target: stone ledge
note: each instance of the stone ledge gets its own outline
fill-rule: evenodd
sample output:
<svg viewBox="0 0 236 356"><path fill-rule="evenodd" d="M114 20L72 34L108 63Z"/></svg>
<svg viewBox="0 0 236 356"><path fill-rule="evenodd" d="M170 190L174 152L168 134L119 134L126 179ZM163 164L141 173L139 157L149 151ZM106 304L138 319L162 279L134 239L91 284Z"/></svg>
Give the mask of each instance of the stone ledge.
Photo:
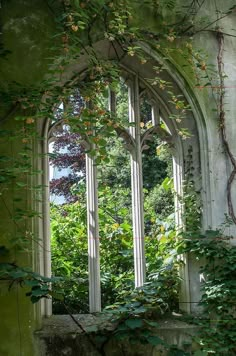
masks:
<svg viewBox="0 0 236 356"><path fill-rule="evenodd" d="M39 350L39 356L57 356L61 355L72 356L96 356L101 355L95 348L89 340L88 336L83 333L69 315L56 315L44 319L42 329L35 333L36 343ZM163 320L158 321L159 325L156 331L156 335L163 339L167 343L171 345L173 344L181 347L188 344L190 349L192 346L192 335L196 334L198 327L179 320L176 318ZM167 354L159 347L154 347L150 345L140 345L142 344L129 345L128 342L119 342L113 339L109 341L105 348L105 356L158 356ZM111 330L115 327L110 321L108 315L104 314L93 315L91 314L82 314L80 315L74 315L74 317L88 333L92 331L91 327L95 327L101 331Z"/></svg>

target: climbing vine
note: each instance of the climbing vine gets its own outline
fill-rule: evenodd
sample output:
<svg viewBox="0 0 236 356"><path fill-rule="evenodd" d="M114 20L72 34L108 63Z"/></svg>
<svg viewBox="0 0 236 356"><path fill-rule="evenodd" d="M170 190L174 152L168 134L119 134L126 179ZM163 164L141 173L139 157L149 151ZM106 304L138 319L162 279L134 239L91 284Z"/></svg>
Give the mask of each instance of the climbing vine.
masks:
<svg viewBox="0 0 236 356"><path fill-rule="evenodd" d="M218 46L218 51L217 60L219 79L220 80L218 93L219 95L218 107L219 123L219 128L222 140L223 145L226 153L232 165L232 170L227 183L227 195L229 214L235 224L236 224L236 218L232 201L232 184L235 178L236 174L236 161L232 152L229 144L227 139L226 128L225 105L224 103L225 99L225 89L224 80L225 76L224 69L223 57L224 47L224 35L219 28L216 34L217 38Z"/></svg>
<svg viewBox="0 0 236 356"><path fill-rule="evenodd" d="M185 233L178 249L178 252L193 253L197 260L203 261L200 272L204 279L202 286L202 295L200 305L203 311L199 317L196 317L191 321L199 325L199 333L195 339L199 344L203 353L207 355L212 353L220 356L225 354L234 356L235 352L235 342L236 338L235 327L235 308L236 288L235 281L236 271L235 266L236 248L229 243L230 237L225 236L224 230L225 226L222 226L222 230L214 231L210 230L202 234L198 231L189 231ZM190 321L191 317L186 319Z"/></svg>
<svg viewBox="0 0 236 356"><path fill-rule="evenodd" d="M120 64L125 56L137 57L141 66L152 60L144 50L142 44L144 43L168 58L174 53L184 57L186 64L190 67L197 83L204 76L203 87L211 84L214 79L210 73L205 55L194 50L190 37L199 32L207 31L216 33L218 48L217 62L218 66L219 87L217 107L219 119L219 128L223 145L233 167L227 185L227 196L230 216L236 225L236 219L232 199L232 184L236 175L236 162L227 140L226 129L224 73L223 62L224 36L233 36L213 27L217 22L235 11L236 4L212 22L194 21L206 1L192 1L179 21L175 22L171 15L168 25L163 19L163 12L168 11L178 13L175 1L147 1L143 3L144 8L149 7L153 10L160 25L158 31L137 27L133 4L138 7L139 1L63 0L62 10L58 11L58 23L60 30L56 37L60 43L57 55L50 68L49 77L36 87L24 88L18 86L0 93L3 104L8 108L6 113L0 120L1 124L6 124L10 118L17 114L17 130L1 130L1 140L13 144L14 139L20 140L21 148L14 160L10 153L0 157L2 167L0 172L1 192L1 200L14 224L16 232L12 240L12 244L16 250L23 247L27 250L32 241L40 245L38 238L33 235L26 223L26 219L38 217L38 210L31 208L29 200L22 203L19 193L21 189L34 190L35 200L42 188L28 181L42 172L33 170L32 155L32 144L39 139L36 133L36 123L46 117L54 122L66 123L88 143L90 154L94 156L97 164L108 160L106 139L123 127L116 115L108 111L100 99L102 94L106 98L109 88L115 91L121 74ZM215 333L208 329L209 340L214 340L216 349L219 345L217 333L225 333L227 342L222 341L220 352L235 352L235 334L229 330L235 321L230 315L234 307L231 299L235 292L235 286L230 277L230 273L234 273L235 249L225 242L225 238L216 231L205 236L193 235L185 235L185 245L181 247L184 252L193 251L198 256L207 256L208 262L202 271L208 276L202 303L209 312L213 311L217 316ZM56 294L60 297L60 290L51 288L51 282L56 283L57 279L45 278L26 268L20 268L12 257L11 260L0 264L0 279L24 285L32 288L26 293L34 303L43 297L49 297ZM156 346L160 342L148 328L154 326L149 321L133 317L141 306L136 304L131 306L137 308L127 317L122 316L119 326L121 331L130 334L133 339L137 337L137 330L141 340ZM176 110L172 117L178 124L190 108L183 98L175 95L169 82L161 78L161 73L165 70L164 65L154 66L156 77L151 80L150 84L162 90L168 90L170 102ZM114 58L108 60L98 53L92 44L99 39L106 39L115 54ZM88 69L67 80L66 73L69 65L75 64L83 55ZM5 197L13 185L17 186L13 210L9 207ZM0 257L7 258L8 249L5 245L0 247ZM84 106L79 109L76 100L77 96L83 97ZM188 138L188 133L183 129L178 132L184 138ZM55 1L48 1L49 8L54 12ZM180 48L175 44L184 39L186 43ZM203 345L206 349L213 346L205 340ZM223 268L219 261L224 258L225 264ZM148 332L144 334L143 325ZM1 53L8 54L1 49ZM59 109L63 103L63 110Z"/></svg>

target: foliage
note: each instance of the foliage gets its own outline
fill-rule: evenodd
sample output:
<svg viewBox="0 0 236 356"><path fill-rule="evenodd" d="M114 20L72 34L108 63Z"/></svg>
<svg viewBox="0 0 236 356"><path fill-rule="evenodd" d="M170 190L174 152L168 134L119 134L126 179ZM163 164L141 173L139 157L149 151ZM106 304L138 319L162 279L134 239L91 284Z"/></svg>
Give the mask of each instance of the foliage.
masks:
<svg viewBox="0 0 236 356"><path fill-rule="evenodd" d="M181 232L176 247L178 254L188 253L202 263L199 272L203 280L201 288L202 294L199 306L203 308L200 316L194 318L194 322L200 326L200 331L196 340L201 347L203 354L230 355L234 356L236 351L235 344L236 337L235 328L235 311L236 289L235 276L236 278L236 269L235 265L236 259L236 247L230 243L230 238L225 233L226 229L233 223L228 217L220 230L210 230L203 232L200 231L200 224L201 212L199 198L193 187L193 183L190 181L184 185L185 194L183 200L185 205L184 210L184 219L186 223L186 230Z"/></svg>
<svg viewBox="0 0 236 356"><path fill-rule="evenodd" d="M154 136L153 142L149 142L149 149L144 151L142 156L143 166L143 184L144 188L150 190L156 188L157 184L161 184L164 179L166 178L167 172L172 176L172 158L166 149L162 151L166 151L161 156L157 154L156 150L161 143L160 138Z"/></svg>
<svg viewBox="0 0 236 356"><path fill-rule="evenodd" d="M71 190L72 186L80 181L84 177L85 173L85 157L84 150L80 143L81 138L78 134L74 133L70 133L68 129L64 129L61 133L56 135L55 143L54 141L53 146L53 150L50 154L50 165L60 171L65 169L69 171L69 174L61 176L60 178L53 178L50 182L50 190L52 194L59 196L64 196L67 202L73 201L76 197L71 194Z"/></svg>
<svg viewBox="0 0 236 356"><path fill-rule="evenodd" d="M34 272L28 267L21 267L17 266L14 262L10 263L0 263L0 280L7 281L9 282L9 291L15 284L19 285L27 290L26 295L30 297L32 303L36 303L42 298L49 298L53 297L59 299L57 300L63 299L63 293L58 284L61 279L60 277L55 277L49 278L42 276L38 273ZM6 246L0 246L0 257L9 255L9 250L4 247ZM52 283L53 285L53 291L52 288Z"/></svg>
<svg viewBox="0 0 236 356"><path fill-rule="evenodd" d="M161 185L157 185L151 190L146 195L144 200L145 220L145 227L147 232L150 233L150 226L155 221L161 220L165 220L168 216L172 214L174 210L173 193L172 189L166 189L163 187L164 183L168 181L171 184L173 184L173 180L167 177ZM151 233L154 233L152 228Z"/></svg>
<svg viewBox="0 0 236 356"><path fill-rule="evenodd" d="M130 206L127 202L128 190L120 188L116 191L106 186L101 186L99 194L100 248L101 267L102 301L104 306L120 301L133 292L134 283L133 266L133 243L130 210ZM52 207L51 214L52 238L52 266L54 275L64 275L67 279L63 287L66 295L66 303L78 311L88 311L87 302L88 298L87 251L86 210L83 187L77 192L79 198L76 203ZM157 290L154 294L159 295L161 291L165 298L172 307L177 308L178 281L177 270L173 258L173 252L175 241L173 218L167 223L155 219L151 224L154 232L146 237L146 250L148 281L146 288Z"/></svg>
<svg viewBox="0 0 236 356"><path fill-rule="evenodd" d="M229 238L224 236L221 231L207 231L204 235L197 232L189 232L184 234L184 242L181 243L178 252L193 253L199 260L204 262L200 272L204 277L205 281L202 286L202 295L200 304L203 308L203 313L204 317L200 317L198 322L201 327L198 341L202 347L203 351L219 355L235 355L236 350L235 347L236 336L235 329L235 313L236 285L235 281L236 273L235 263L236 259L236 248L229 243Z"/></svg>
<svg viewBox="0 0 236 356"><path fill-rule="evenodd" d="M236 273L235 263L236 259L236 248L229 243L229 238L224 236L221 231L213 231L209 230L203 235L198 232L188 233L184 233L184 241L180 247L179 252L187 252L194 253L195 257L204 262L200 272L204 277L205 281L202 287L202 295L200 304L203 308L204 316L199 318L200 331L199 342L202 346L203 350L212 353L219 355L234 355L236 351L235 346L236 337L235 328L235 313L236 285L235 281Z"/></svg>
<svg viewBox="0 0 236 356"><path fill-rule="evenodd" d="M51 241L52 247L52 263L53 275L65 277L61 282L61 288L65 296L65 303L69 305L80 313L81 311L88 312L88 281L87 258L86 215L86 209L83 202L74 202L76 203L60 206L51 206L51 225L52 237ZM56 312L58 307L58 302L55 300L54 307L54 312ZM61 306L62 310L61 312L65 312L64 306Z"/></svg>
<svg viewBox="0 0 236 356"><path fill-rule="evenodd" d="M106 95L108 87L115 88L119 80L120 72L119 63L123 56L136 56L142 66L150 59L141 48L140 43L146 43L166 57L172 51L178 53L190 63L197 78L204 76L204 86L209 85L209 74L204 55L194 51L187 35L207 30L216 33L222 44L219 28L212 25L223 17L227 16L235 10L235 5L226 11L212 24L202 22L196 24L195 15L200 9L203 3L193 1L173 27L173 22L164 25L162 14L166 11L176 15L175 1L145 1L144 7L151 6L160 25L160 31L153 32L148 28L137 28L132 17L135 12L133 6L140 5L138 1L119 1L109 2L101 0L90 1L64 0L62 4L64 9L59 18L61 46L50 70L49 79L44 80L38 86L23 88L12 82L14 88L0 93L3 105L12 105L10 112L0 120L4 123L19 108L19 116L15 119L21 122L21 127L13 132L1 131L1 138L9 143L15 136L21 143L23 148L14 159L10 155L1 157L1 199L7 208L6 201L2 195L6 193L10 186L17 186L16 190L27 189L36 193L40 188L27 184L34 174L36 176L40 173L32 168L32 146L37 138L35 134L35 122L46 117L55 121L55 110L59 102L68 102L68 98L73 96L79 84L85 102L93 101L94 108L84 107L81 112L74 110L77 104L72 100L63 113L63 120L71 126L90 146L89 152L96 160L97 165L107 160L107 142L114 133L114 129L122 124L121 119L108 112L101 101L101 95ZM230 273L234 273L235 255L232 248L226 248L227 244L217 243L222 240L217 236L212 244L208 244L205 239L191 240L192 246L186 240L186 246L179 248L180 252L189 251L202 255L203 247L208 261L206 271L209 275L202 301L203 305L219 319L213 329L205 329L209 339L202 342L207 350L211 348L222 354L226 351L232 354L236 352L232 343L235 339L234 331L230 329L233 323L230 294L234 295L234 284L230 279ZM14 245L22 248L26 240L30 244L34 238L24 223L26 219L38 217L38 212L28 208L27 204L21 204L17 191L15 198L16 206L13 212L7 209L17 231L12 238ZM96 38L98 28L116 52L115 42L124 54L113 61L106 61L97 56L92 45L92 41ZM161 78L159 68L156 68L157 77L152 80L151 84L169 92L170 102L179 112L171 117L179 122L189 108L182 98L175 97L171 91L170 84ZM115 226L110 226L110 222L104 225L111 236L109 242L113 242L113 235L118 237L114 251L111 243L110 250L119 254L130 246L127 241L129 234L128 221L124 227L120 222ZM73 82L69 81L61 86L61 80L68 66L77 61L86 51L88 58L88 70L83 78L78 75ZM34 276L29 272L11 263L1 264L3 268L2 278L20 282L34 283ZM33 284L30 294L35 301L48 295L48 287L44 290L44 282L49 283L36 274L37 288ZM68 264L60 250L60 245L58 242L58 269L68 276L76 271ZM146 323L132 319L124 322L129 331L135 331ZM224 134L224 109L222 105L223 93L220 93L220 126ZM195 202L190 194L189 198L193 208L186 220L186 225L191 228ZM177 39L183 38L187 37L186 46L184 50L175 45ZM226 269L219 269L211 264L226 258ZM220 79L222 79L222 62L219 56ZM150 335L146 336L142 335L144 342L152 340ZM72 224L72 239L78 227ZM68 251L68 246L61 246L74 257L73 251ZM188 133L182 130L180 134L184 139ZM221 339L218 334L219 330L226 337ZM57 229L55 239L61 241ZM191 9L195 11L193 15L187 16ZM193 231L197 233L198 220ZM111 271L115 269L115 264L111 264ZM129 265L128 256L125 274ZM217 303L220 297L224 304ZM156 240L155 242L152 251L156 250ZM157 264L154 271L161 267ZM228 147L224 136L224 145ZM227 301L230 309L225 307ZM219 54L223 51L220 45ZM228 154L231 159L231 153L229 149ZM80 234L85 232L80 228ZM221 250L215 248L221 246Z"/></svg>
<svg viewBox="0 0 236 356"><path fill-rule="evenodd" d="M57 126L55 126L53 151L50 155L50 162L52 166L59 170L68 169L62 177L51 180L50 185L51 193L64 196L66 202L74 201L78 198L71 192L71 188L77 184L85 175L85 158L84 149L81 143L83 140L79 133L71 132L70 128L64 125L57 130ZM120 186L126 188L130 188L130 155L124 147L122 140L118 137L106 137L106 150L108 153L109 162L100 162L98 171L101 181L114 189ZM149 190L155 187L157 183L161 183L166 176L166 170L171 176L172 172L171 156L166 149L162 149L160 154L157 154L156 148L161 142L157 135L152 137L152 141L148 143L148 148L142 153L143 165L143 187ZM119 121L124 127L128 125L128 89L121 79L117 85L116 90L116 114ZM151 108L142 97L141 106L141 122L148 127L151 125ZM81 97L76 95L73 103L79 107L75 109L73 104L73 111L83 109L83 104L79 101ZM107 99L100 95L100 101L107 107ZM64 110L62 107L56 116L60 118ZM86 126L90 127L90 122L85 122Z"/></svg>
<svg viewBox="0 0 236 356"><path fill-rule="evenodd" d="M101 173L101 180L109 186L115 189L119 186L126 188L129 188L131 184L130 179L131 174L130 171L130 156L126 150L123 147L121 142L116 139L112 139L109 143L109 154L110 160L108 164L102 165ZM159 145L160 141L158 138L154 138L152 143L149 143L150 148L144 151L142 156L143 166L143 185L145 189L149 191L154 188L157 184L161 184L167 173L172 174L172 164L170 156L166 150L162 150L166 152L159 157L156 153L156 147Z"/></svg>

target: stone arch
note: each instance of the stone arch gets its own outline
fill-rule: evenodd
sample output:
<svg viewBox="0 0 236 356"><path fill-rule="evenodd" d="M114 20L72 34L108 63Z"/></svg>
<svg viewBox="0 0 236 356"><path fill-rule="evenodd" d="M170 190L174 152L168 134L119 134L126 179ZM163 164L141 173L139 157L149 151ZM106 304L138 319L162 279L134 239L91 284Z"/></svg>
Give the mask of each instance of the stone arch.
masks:
<svg viewBox="0 0 236 356"><path fill-rule="evenodd" d="M50 48L55 45L55 37L51 38L57 31L54 17L61 13L61 2L49 1L57 8L54 14L45 2L18 0L6 1L2 0L1 13L4 47L12 51L7 61L1 57L1 88L7 88L16 81L27 87L38 82L49 73L47 65L51 56ZM215 229L223 222L228 211L226 185L232 170L230 161L223 149L218 125L219 121L218 112L212 113L212 109L217 108L210 92L211 88L206 88L200 93L193 85L193 81L187 77L185 70L172 61L168 61L169 70L174 76L173 81L180 86L192 108L192 112L198 132L198 155L201 169L197 174L200 178L199 190L201 190L203 205L202 224L203 228L211 227ZM29 354L34 354L41 351L41 346L36 345L37 350L33 350L32 335L33 331L40 327L41 319L39 314L34 312L39 306L33 306L25 298L24 291L12 288L10 295L6 284L1 282L1 293L3 297L1 301L1 314L4 326L2 330L2 341L0 349L3 354L15 355L16 349ZM219 21L220 27L224 29L225 35L224 57L225 71L228 76L225 80L226 101L225 106L227 112L225 125L229 144L232 152L235 156L236 151L235 130L235 117L236 113L235 100L235 64L235 40L232 29L236 14L232 11L229 15ZM217 67L216 58L218 50L218 45L214 26L205 31L193 36L194 47L198 50L205 48L210 56L208 62ZM219 8L221 13L225 13L234 2L231 0L227 2L217 1L205 1L196 17L197 22L203 16L207 15L209 22L217 20L215 5ZM148 10L146 5L141 7L137 4L136 16L145 27L150 26L151 29L157 29L162 25L158 20L154 12ZM41 250L38 244L34 244L32 252L28 254L17 254L17 263L29 264L38 272L38 251L40 250L42 266L46 248ZM11 233L12 222L3 206L1 212L2 227L1 234ZM37 168L42 168L43 160L36 155L44 151L42 141L32 146L32 152L34 164L37 160ZM23 113L16 111L7 116L7 120L1 118L1 124L14 131L17 126L14 117ZM43 236L43 224L39 218L35 218L30 227L35 228L37 236ZM86 67L86 61L71 65L71 69ZM63 80L72 78L74 74L68 67ZM147 50L152 52L153 58L161 56L157 51L150 49L147 45ZM236 231L235 226L231 226L227 233L234 236ZM37 123L39 134L43 135L42 127L45 122ZM232 199L235 206L235 183L232 188ZM93 35L99 38L99 28L94 27ZM11 189L6 195L10 201L13 197L13 193ZM1 152L5 153L7 149L6 145L1 143ZM36 180L39 185L43 182L40 173ZM176 46L181 45L181 39L176 39ZM178 5L186 5L186 1L178 1ZM1 108L1 113L5 116L5 107ZM168 19L169 14L164 12L163 17ZM37 207L42 210L42 203L38 203ZM19 319L23 330L18 327ZM191 18L191 13L186 13L187 17ZM13 154L17 153L18 144ZM219 84L218 77L215 85ZM5 242L1 235L1 242ZM236 243L235 236L232 243ZM175 17L175 13L169 15ZM62 349L58 349L59 354Z"/></svg>
<svg viewBox="0 0 236 356"><path fill-rule="evenodd" d="M180 194L182 193L182 183L184 179L189 149L191 147L193 156L194 178L196 189L200 192L203 203L204 217L201 225L206 228L211 225L210 203L209 182L206 124L196 97L191 87L177 66L164 58L158 53L146 45L141 44L150 57L150 61L147 64L141 65L137 58L125 56L120 63L121 70L128 76L133 76L138 75L140 84L147 89L152 97L152 100L157 103L163 120L168 128L172 138L172 142L174 146L173 153L175 190ZM181 308L189 312L195 311L194 305L198 304L200 293L200 285L198 271L198 265L190 258L183 256L183 261L186 267L181 271L184 282L182 287L181 298L182 299ZM191 109L179 123L169 117L177 112L173 105L170 104L170 97L167 91L151 84L150 80L155 77L155 72L153 66L161 63L165 69L160 75L162 79L171 83L173 95L182 95L184 100L188 103ZM44 251L41 254L41 271L45 276L51 276L50 261L49 224L49 194L47 189L44 193L43 220ZM67 69L62 79L62 86L69 81L78 82L79 88L79 77L86 75L87 62L88 58L84 55L80 61L75 64L71 64ZM103 40L94 45L98 55L112 60L117 54L118 48L114 53L114 48L109 42ZM44 154L42 165L44 171L43 184L47 186L48 178L47 158ZM47 137L50 123L46 118L45 122L40 124L40 131L44 138ZM51 315L51 302L45 301L42 312L45 315ZM178 132L183 128L189 131L189 137L182 140ZM179 205L176 217L177 224L182 224L181 217L181 205ZM47 138L41 149L43 154L47 153Z"/></svg>

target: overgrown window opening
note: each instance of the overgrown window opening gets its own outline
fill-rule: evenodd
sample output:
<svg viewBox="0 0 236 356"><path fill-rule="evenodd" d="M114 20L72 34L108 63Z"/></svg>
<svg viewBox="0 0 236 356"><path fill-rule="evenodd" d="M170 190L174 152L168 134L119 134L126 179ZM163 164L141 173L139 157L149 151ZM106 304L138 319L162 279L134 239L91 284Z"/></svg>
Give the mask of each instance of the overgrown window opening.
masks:
<svg viewBox="0 0 236 356"><path fill-rule="evenodd" d="M85 150L80 143L82 139L79 133L74 133L68 125L62 123L57 130L56 139L53 144L53 150L50 154L52 164L59 170L68 169L67 174L51 180L51 191L54 195L64 197L60 204L52 202L51 213L52 255L52 271L54 275L62 275L65 279L61 286L66 296L66 302L74 313L89 313L88 296L89 292L88 283L88 255L86 209L86 191ZM100 162L98 166L98 179L100 262L102 307L124 302L134 288L134 275L132 225L130 154L125 145L124 139L121 134L119 138L111 136L107 141L110 158L109 163ZM164 262L169 256L175 229L174 224L173 186L172 175L172 159L170 154L156 134L151 136L142 154L143 170L145 240L146 246L147 290L158 293L158 278L168 278L173 287L172 294L173 307L177 308L177 289L176 274L167 273L171 263L164 266ZM122 124L128 131L128 88L122 80L116 92L115 106L117 114ZM152 117L153 108L144 92L140 98L140 128L142 134L153 126ZM64 306L59 302L53 302L53 313L66 313ZM75 115L79 115L79 106L82 102L78 95L79 105L74 98L70 98ZM56 118L62 119L63 114L62 105ZM159 122L164 125L163 121Z"/></svg>

